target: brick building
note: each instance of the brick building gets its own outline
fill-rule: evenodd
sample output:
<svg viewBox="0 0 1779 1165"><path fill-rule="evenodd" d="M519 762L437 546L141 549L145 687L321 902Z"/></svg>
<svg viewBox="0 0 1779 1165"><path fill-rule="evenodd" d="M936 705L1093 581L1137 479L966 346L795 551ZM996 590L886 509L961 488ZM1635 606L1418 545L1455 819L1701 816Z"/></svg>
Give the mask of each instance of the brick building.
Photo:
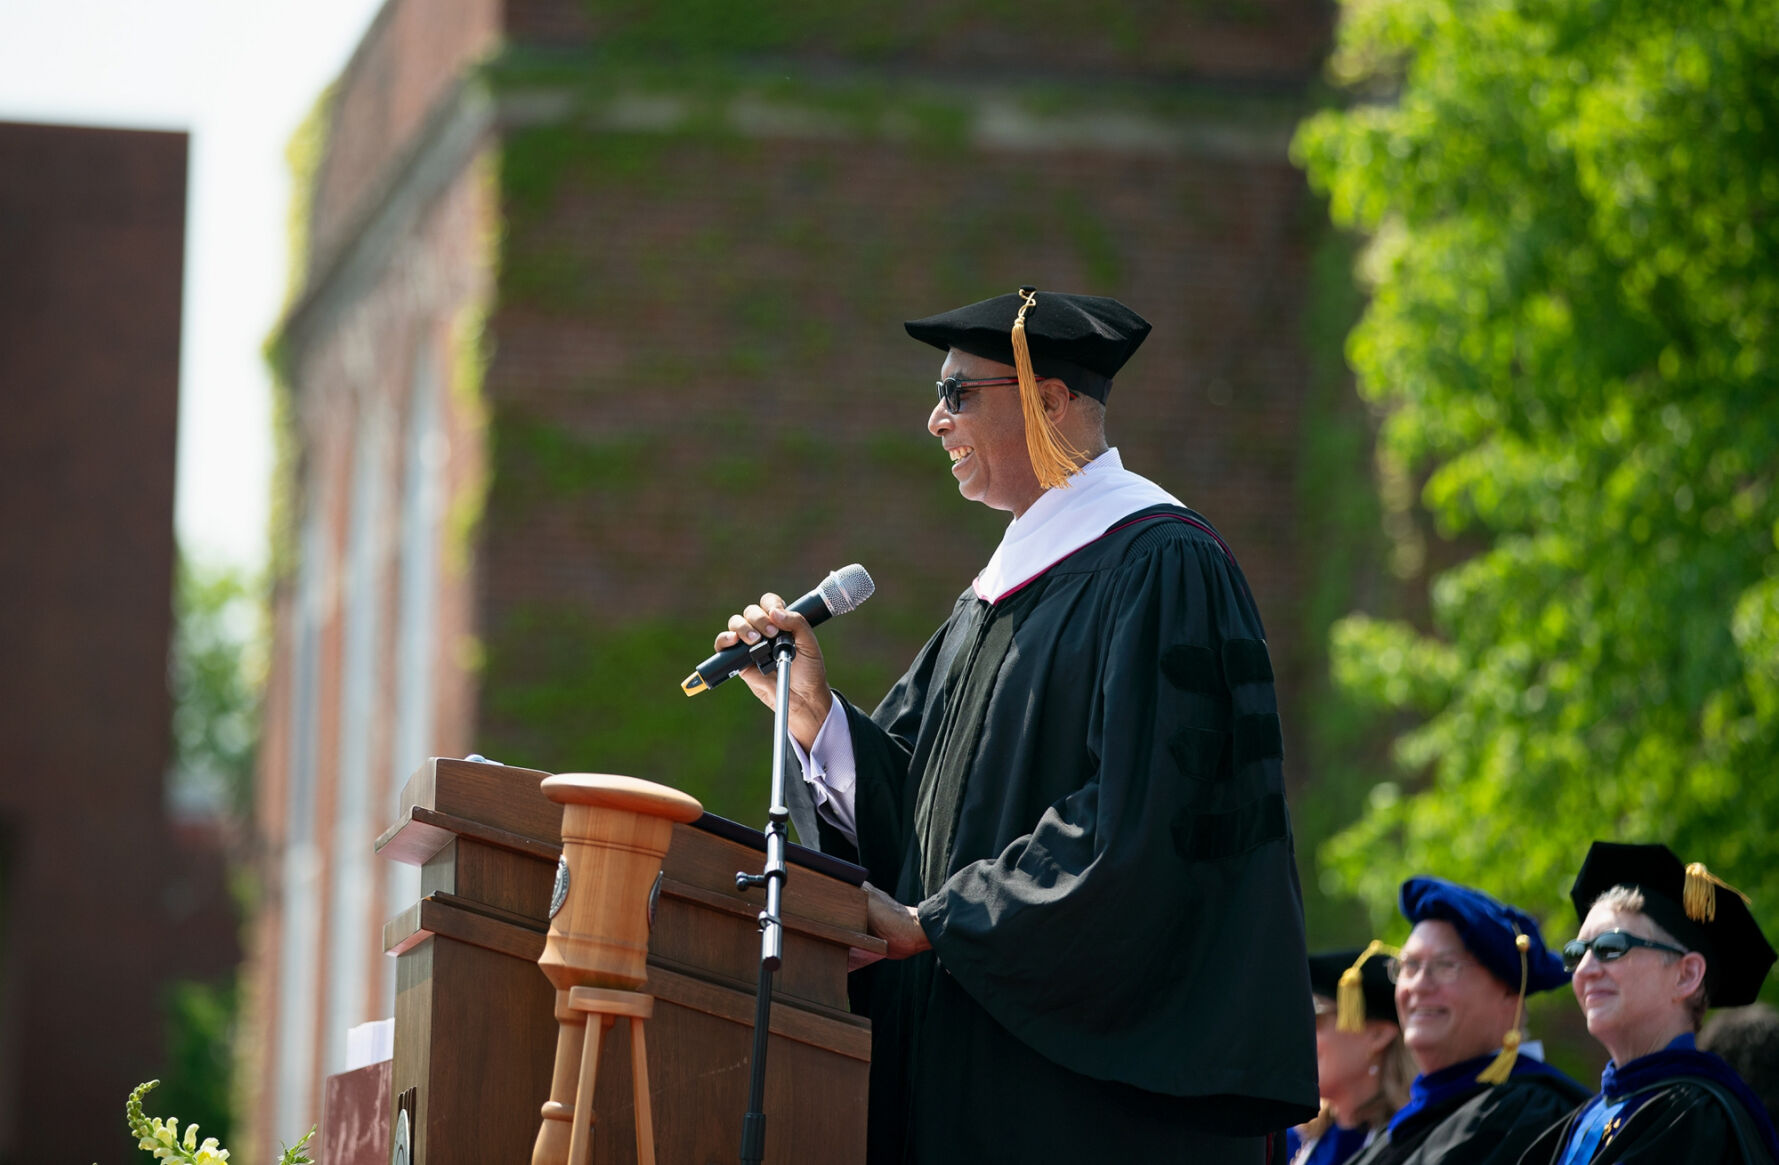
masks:
<svg viewBox="0 0 1779 1165"><path fill-rule="evenodd" d="M186 135L0 123L0 532L0 751L8 770L0 782L0 1161L121 1161L130 1149L122 1117L125 1096L136 1083L165 1071L166 989L178 979L217 980L232 969L239 955L218 843L203 831L168 819L163 791L172 747L168 671L175 553L173 507L187 160Z"/></svg>
<svg viewBox="0 0 1779 1165"><path fill-rule="evenodd" d="M320 1077L341 1067L347 1026L390 1013L394 979L377 928L420 891L409 873L370 856L403 780L426 755L475 753L544 769L627 772L688 788L715 811L752 821L762 817L765 716L739 691L685 700L676 686L730 609L768 587L793 595L839 564L862 561L879 583L869 609L824 631L837 686L868 702L895 677L987 556L1005 518L963 503L925 424L937 355L906 339L899 321L1028 284L1119 296L1157 325L1114 393L1108 427L1125 460L1212 517L1243 560L1270 629L1289 715L1317 658L1300 612L1323 566L1304 459L1313 372L1303 336L1315 307L1311 260L1324 228L1285 149L1328 38L1329 8L1316 0L1126 4L1117 18L1077 5L902 5L892 19L868 5L777 5L770 14L709 2L651 6L540 0L390 0L318 111L302 282L279 336L293 454L261 788L272 900L255 939L256 1149L315 1120Z"/></svg>

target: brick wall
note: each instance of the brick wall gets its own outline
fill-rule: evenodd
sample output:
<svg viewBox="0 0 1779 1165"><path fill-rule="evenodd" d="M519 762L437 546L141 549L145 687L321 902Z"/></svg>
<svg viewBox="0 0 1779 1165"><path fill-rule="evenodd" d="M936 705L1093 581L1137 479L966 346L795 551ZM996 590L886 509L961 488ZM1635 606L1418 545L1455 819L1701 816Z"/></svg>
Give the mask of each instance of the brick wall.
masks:
<svg viewBox="0 0 1779 1165"><path fill-rule="evenodd" d="M172 616L174 466L187 153L185 135L0 124L0 380L0 752L8 771L0 784L0 1153L1 1160L120 1160L122 1100L133 1085L162 1069L163 990L174 977L214 978L227 972L235 957L233 925L214 838L176 833L163 812L163 783L171 746L167 668Z"/></svg>
<svg viewBox="0 0 1779 1165"><path fill-rule="evenodd" d="M311 274L337 256L377 199L394 183L425 122L476 61L490 51L498 41L498 0L387 0L338 81L323 156L316 174L306 266Z"/></svg>
<svg viewBox="0 0 1779 1165"><path fill-rule="evenodd" d="M1315 72L1328 42L1334 9L1322 0L1131 0L1117 5L1086 5L1059 0L989 3L954 0L909 0L887 13L881 6L837 0L789 0L764 8L739 6L715 0L681 0L670 7L631 0L505 0L504 24L513 43L645 55L665 60L702 55L798 58L838 73L859 62L1005 78L1040 75L1300 84Z"/></svg>
<svg viewBox="0 0 1779 1165"><path fill-rule="evenodd" d="M1300 342L1306 287L1306 190L1284 157L1251 151L971 148L952 153L886 142L539 131L508 138L510 172L551 156L562 174L544 195L512 198L489 388L496 435L483 602L491 659L482 724L521 763L595 765L601 741L584 726L609 718L642 744L617 759L668 766L645 774L689 785L721 812L753 808L733 773L702 771L677 742L733 731L728 747L695 754L743 758L758 729L724 692L687 705L675 688L729 611L770 587L791 597L843 562L863 561L880 585L870 609L827 633L860 646L833 654L836 683L869 705L907 661L990 553L1007 518L961 501L926 422L941 355L905 337L900 321L1029 284L1119 296L1156 325L1113 393L1107 429L1127 462L1212 518L1242 559L1264 613L1286 611L1309 569L1294 527L1305 362ZM630 670L578 724L518 697L605 664ZM604 660L598 640L649 619L661 624L660 651L642 659ZM579 616L589 629L585 659L563 659L558 643L530 637L540 618L571 626ZM1297 646L1274 632L1279 671L1291 676Z"/></svg>

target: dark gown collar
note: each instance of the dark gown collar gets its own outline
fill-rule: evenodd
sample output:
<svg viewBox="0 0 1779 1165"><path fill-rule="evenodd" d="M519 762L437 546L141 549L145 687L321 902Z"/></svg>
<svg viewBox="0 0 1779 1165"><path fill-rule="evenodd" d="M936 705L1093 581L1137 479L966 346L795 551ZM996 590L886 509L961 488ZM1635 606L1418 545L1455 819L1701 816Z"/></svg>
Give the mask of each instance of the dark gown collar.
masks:
<svg viewBox="0 0 1779 1165"><path fill-rule="evenodd" d="M1657 1086L1665 1081L1687 1077L1700 1078L1716 1084L1737 1097L1747 1111L1770 1153L1779 1162L1779 1139L1763 1103L1726 1061L1711 1053L1698 1050L1692 1033L1682 1033L1661 1050L1635 1059L1622 1066L1609 1062L1601 1077L1602 1094L1609 1103Z"/></svg>
<svg viewBox="0 0 1779 1165"><path fill-rule="evenodd" d="M1495 1053L1489 1053L1415 1078L1411 1085L1409 1102L1391 1118L1388 1128L1391 1133L1424 1111L1440 1108L1453 1100L1487 1086L1478 1084L1476 1077L1495 1060ZM1563 1078L1562 1074L1542 1061L1523 1054L1516 1059L1510 1074L1513 1079L1540 1076Z"/></svg>

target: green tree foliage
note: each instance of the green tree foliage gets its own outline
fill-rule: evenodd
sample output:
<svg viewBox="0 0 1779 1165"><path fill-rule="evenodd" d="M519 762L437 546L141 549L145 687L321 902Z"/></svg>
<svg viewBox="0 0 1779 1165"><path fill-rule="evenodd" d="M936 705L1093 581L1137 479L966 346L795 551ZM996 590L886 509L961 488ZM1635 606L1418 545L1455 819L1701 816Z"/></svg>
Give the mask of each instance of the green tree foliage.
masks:
<svg viewBox="0 0 1779 1165"><path fill-rule="evenodd" d="M173 702L173 753L170 778L177 799L200 803L242 820L249 810L253 761L259 736L260 696L264 681L263 606L256 582L236 569L194 564L181 555L176 575L174 643L170 661L170 685Z"/></svg>
<svg viewBox="0 0 1779 1165"><path fill-rule="evenodd" d="M166 1049L162 1074L168 1082L160 1101L171 1110L186 1114L194 1128L200 1125L226 1143L233 1131L234 1037L239 1010L238 988L232 977L215 985L182 980L168 986L163 997Z"/></svg>
<svg viewBox="0 0 1779 1165"><path fill-rule="evenodd" d="M261 695L265 679L264 604L258 581L237 569L193 563L182 554L177 563L173 642L169 662L173 747L168 781L176 808L215 818L229 849L237 907L246 908L249 894L250 842L245 826L250 815L253 766L259 736ZM233 1041L238 1009L238 989L233 974L213 983L181 981L170 984L162 1000L166 1037L165 1077L170 1081L162 1099L225 1141L232 1127Z"/></svg>
<svg viewBox="0 0 1779 1165"><path fill-rule="evenodd" d="M1357 100L1308 120L1294 148L1339 223L1371 238L1362 266L1372 298L1347 347L1363 393L1383 414L1379 456L1386 478L1415 480L1438 533L1475 552L1433 580L1430 631L1357 614L1336 624L1331 653L1342 686L1412 725L1395 743L1407 785L1379 784L1361 818L1321 852L1332 879L1387 915L1399 877L1423 869L1470 880L1554 914L1590 838L1658 839L1743 886L1769 923L1779 923L1779 867L1767 855L1779 802L1779 496L1779 2L1750 0L1689 4L1633 0L1346 0L1333 70Z"/></svg>

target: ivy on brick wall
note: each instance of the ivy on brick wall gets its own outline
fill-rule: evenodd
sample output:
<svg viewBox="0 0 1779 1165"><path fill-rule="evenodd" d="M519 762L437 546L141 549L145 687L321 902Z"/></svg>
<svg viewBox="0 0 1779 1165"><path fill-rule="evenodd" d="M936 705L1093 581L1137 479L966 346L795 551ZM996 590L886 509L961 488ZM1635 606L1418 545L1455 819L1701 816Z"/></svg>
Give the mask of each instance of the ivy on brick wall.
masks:
<svg viewBox="0 0 1779 1165"><path fill-rule="evenodd" d="M932 359L909 350L897 324L912 302L961 302L1005 290L992 280L1040 248L1071 286L1117 290L1139 265L1138 244L1109 217L1099 188L1055 179L1047 155L987 161L967 141L982 98L975 90L772 73L725 58L691 70L625 62L619 39L603 57L510 51L485 68L490 88L516 108L550 108L550 118L503 132L499 164L504 224L491 332L552 336L579 354L553 370L495 357L487 375L491 417L490 527L514 534L533 522L573 541L588 584L633 589L654 571L669 590L650 611L602 612L593 597L559 593L510 605L487 632L482 725L484 751L514 764L627 770L687 787L714 811L759 824L768 714L739 687L687 700L676 687L729 612L770 585L790 593L854 558L886 578L866 617L835 622L822 633L836 685L870 707L938 624L998 536L1006 517L963 502L923 426ZM1311 344L1326 353L1303 426L1301 505L1318 561L1304 570L1316 586L1293 611L1268 614L1302 641L1320 643L1334 614L1348 610L1378 525L1368 479L1370 422L1352 403L1338 346L1357 306L1343 256L1317 262ZM1286 102L1175 91L1114 91L1023 81L999 94L1031 118L1070 116L1084 106L1168 122L1279 124ZM855 214L848 165L868 152L894 177L965 170L982 194L924 208L864 199ZM1348 720L1318 684L1297 770L1336 785L1354 745ZM1350 820L1357 807L1344 794L1299 817L1312 842ZM632 346L690 298L698 307L673 314L685 343ZM722 199L700 199L709 183L722 183Z"/></svg>
<svg viewBox="0 0 1779 1165"><path fill-rule="evenodd" d="M266 339L262 351L271 377L274 462L269 510L269 581L272 586L289 576L296 564L296 528L300 511L297 476L300 444L294 405L294 369L282 319ZM318 170L326 149L328 128L338 94L338 83L323 89L285 146L291 193L287 215L287 243L288 265L285 311L291 307L302 290L307 270L312 207Z"/></svg>
<svg viewBox="0 0 1779 1165"><path fill-rule="evenodd" d="M585 6L595 39L623 50L702 57L800 52L862 62L943 56L949 45L984 43L996 56L1014 60L1022 53L1050 60L1071 58L1148 64L1152 67L1177 66L1187 50L1178 36L1167 35L1211 20L1229 26L1259 26L1278 18L1276 10L1252 0L1133 0L1117 5L1083 5L1065 0L975 0L967 5L951 0L914 0L898 6L895 19L885 19L882 7L865 3L795 0L750 8L711 0L680 0L667 6L642 0L587 0Z"/></svg>
<svg viewBox="0 0 1779 1165"><path fill-rule="evenodd" d="M1314 557L1309 587L1289 614L1310 657L1304 671L1312 680L1299 705L1307 755L1293 766L1299 779L1309 776L1307 794L1295 799L1292 809L1311 948L1351 945L1370 933L1371 920L1356 900L1320 873L1316 858L1321 845L1360 815L1379 772L1388 765L1386 722L1330 680L1328 647L1330 628L1355 607L1394 610L1398 597L1378 495L1369 485L1376 421L1359 401L1341 350L1363 304L1352 273L1355 244L1351 237L1329 228L1323 232L1310 266L1312 294L1303 337L1311 362L1311 380L1306 393L1298 492L1299 520Z"/></svg>

